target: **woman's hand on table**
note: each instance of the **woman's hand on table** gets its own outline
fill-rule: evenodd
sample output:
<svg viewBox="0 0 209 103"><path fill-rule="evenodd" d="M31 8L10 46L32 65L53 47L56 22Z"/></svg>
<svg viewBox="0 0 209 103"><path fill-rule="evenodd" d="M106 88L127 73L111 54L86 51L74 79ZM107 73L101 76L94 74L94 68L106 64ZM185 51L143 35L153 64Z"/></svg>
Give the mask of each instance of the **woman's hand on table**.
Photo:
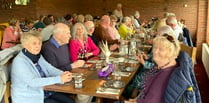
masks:
<svg viewBox="0 0 209 103"><path fill-rule="evenodd" d="M70 71L66 71L62 73L64 74L61 75L61 81L63 84L72 80L72 73L68 72Z"/></svg>
<svg viewBox="0 0 209 103"><path fill-rule="evenodd" d="M71 64L72 69L73 68L83 67L83 66L85 63L85 61L83 60L78 60L74 62Z"/></svg>

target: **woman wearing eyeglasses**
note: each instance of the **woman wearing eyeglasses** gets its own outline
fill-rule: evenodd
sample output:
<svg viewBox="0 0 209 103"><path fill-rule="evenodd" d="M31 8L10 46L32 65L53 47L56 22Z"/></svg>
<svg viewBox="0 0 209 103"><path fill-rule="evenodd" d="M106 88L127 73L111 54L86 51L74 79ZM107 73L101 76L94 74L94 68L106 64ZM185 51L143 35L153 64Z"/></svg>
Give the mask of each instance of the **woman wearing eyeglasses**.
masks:
<svg viewBox="0 0 209 103"><path fill-rule="evenodd" d="M142 85L142 89L140 93L136 99L132 99L128 101L125 101L125 103L177 103L181 102L188 103L200 103L201 101L200 95L199 92L192 67L192 63L190 58L186 53L182 52L179 53L180 49L180 46L178 40L177 40L172 36L167 34L163 34L163 35L156 37L153 41L153 59L155 62L155 66L147 72L146 73L144 79L143 77Z"/></svg>

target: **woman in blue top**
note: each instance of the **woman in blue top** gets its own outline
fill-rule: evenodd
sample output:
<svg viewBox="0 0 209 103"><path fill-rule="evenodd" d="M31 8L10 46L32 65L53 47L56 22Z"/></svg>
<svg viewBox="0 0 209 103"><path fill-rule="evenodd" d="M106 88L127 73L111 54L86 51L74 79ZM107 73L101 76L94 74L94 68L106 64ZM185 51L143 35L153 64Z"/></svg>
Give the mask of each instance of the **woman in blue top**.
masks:
<svg viewBox="0 0 209 103"><path fill-rule="evenodd" d="M42 45L42 41L40 33L35 31L31 31L26 33L22 34L21 39L21 41L23 48L20 52L14 59L12 64L11 77L11 90L12 102L15 103L74 103L72 102L74 101L64 94L47 91L43 90L44 86L50 85L58 83L62 84L68 82L72 80L72 75L69 71L63 72L54 67L47 62L45 60L40 53L41 47Z"/></svg>

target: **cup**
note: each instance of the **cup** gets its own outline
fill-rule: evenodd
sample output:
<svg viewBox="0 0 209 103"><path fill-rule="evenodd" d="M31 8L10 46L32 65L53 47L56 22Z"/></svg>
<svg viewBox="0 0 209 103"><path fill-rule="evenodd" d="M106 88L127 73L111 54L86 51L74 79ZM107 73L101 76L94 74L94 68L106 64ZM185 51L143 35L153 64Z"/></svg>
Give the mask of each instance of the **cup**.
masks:
<svg viewBox="0 0 209 103"><path fill-rule="evenodd" d="M120 47L119 50L119 54L123 56L126 54L126 47L124 45Z"/></svg>
<svg viewBox="0 0 209 103"><path fill-rule="evenodd" d="M114 79L117 80L121 80L121 71L118 67L118 63L114 63Z"/></svg>
<svg viewBox="0 0 209 103"><path fill-rule="evenodd" d="M78 74L74 77L75 83L75 88L77 88L78 89L83 87L83 82L82 84L83 79L82 81L82 75Z"/></svg>
<svg viewBox="0 0 209 103"><path fill-rule="evenodd" d="M102 68L102 63L98 62L96 62L96 69Z"/></svg>

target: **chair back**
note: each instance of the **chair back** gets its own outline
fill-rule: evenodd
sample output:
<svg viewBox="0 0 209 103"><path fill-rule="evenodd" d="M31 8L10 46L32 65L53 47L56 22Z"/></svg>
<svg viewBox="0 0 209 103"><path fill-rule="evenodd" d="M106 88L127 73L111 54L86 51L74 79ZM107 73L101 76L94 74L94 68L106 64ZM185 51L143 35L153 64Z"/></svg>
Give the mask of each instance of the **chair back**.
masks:
<svg viewBox="0 0 209 103"><path fill-rule="evenodd" d="M3 36L5 28L9 26L9 24L7 23L0 23L0 48L2 43L3 37Z"/></svg>
<svg viewBox="0 0 209 103"><path fill-rule="evenodd" d="M6 86L6 90L4 94L4 103L10 103L10 100L9 99L11 95L11 89L10 85L11 87L11 82L9 81L7 81Z"/></svg>
<svg viewBox="0 0 209 103"><path fill-rule="evenodd" d="M184 51L188 53L188 54L191 58L193 65L194 65L196 59L196 55L197 49L196 47L190 47L182 43L180 44L181 48L181 51Z"/></svg>

